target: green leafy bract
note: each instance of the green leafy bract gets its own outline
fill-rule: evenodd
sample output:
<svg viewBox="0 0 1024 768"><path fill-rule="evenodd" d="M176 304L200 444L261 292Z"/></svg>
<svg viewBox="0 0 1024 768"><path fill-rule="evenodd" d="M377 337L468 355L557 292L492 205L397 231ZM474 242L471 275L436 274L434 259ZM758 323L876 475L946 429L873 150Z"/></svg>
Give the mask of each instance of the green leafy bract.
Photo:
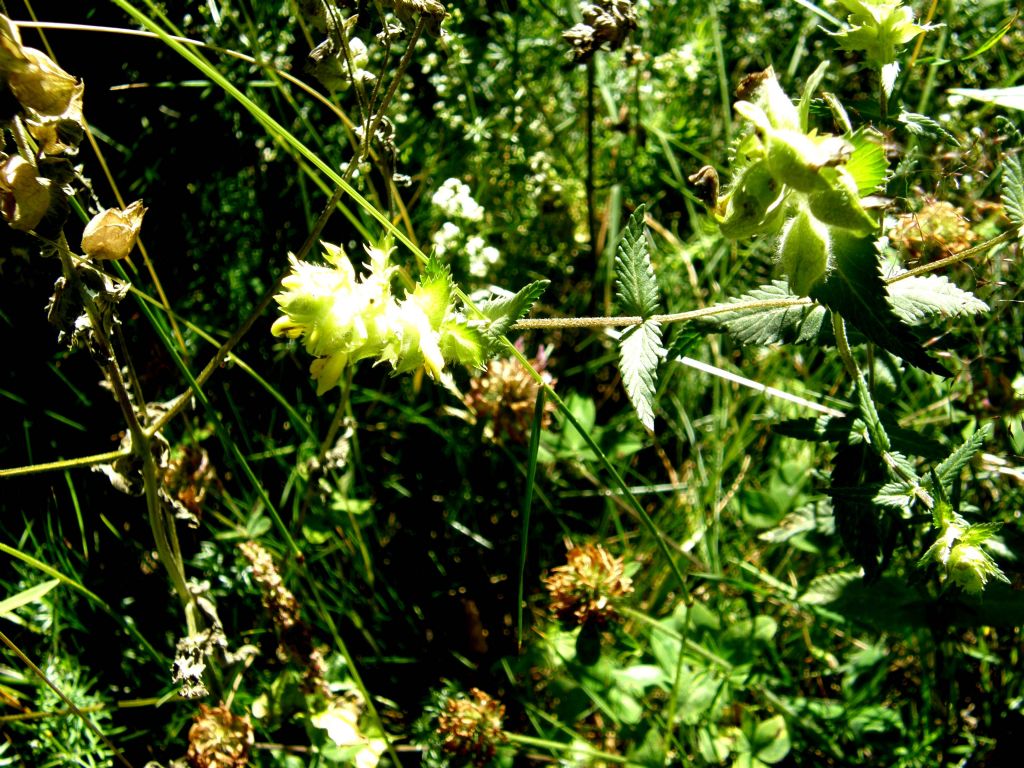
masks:
<svg viewBox="0 0 1024 768"><path fill-rule="evenodd" d="M833 232L833 269L824 282L814 289L812 296L840 315L871 341L911 364L927 372L948 376L952 375L942 364L930 358L906 325L902 324L888 301L886 286L882 279L875 244L871 237L859 237L834 227Z"/></svg>
<svg viewBox="0 0 1024 768"><path fill-rule="evenodd" d="M491 351L519 319L528 313L550 283L550 280L539 280L529 284L512 296L496 297L479 305L477 310L489 321L483 332Z"/></svg>
<svg viewBox="0 0 1024 768"><path fill-rule="evenodd" d="M846 163L845 167L856 183L858 192L863 196L876 191L885 183L888 169L888 164L882 144L871 139L865 130L859 130L848 138L854 149Z"/></svg>

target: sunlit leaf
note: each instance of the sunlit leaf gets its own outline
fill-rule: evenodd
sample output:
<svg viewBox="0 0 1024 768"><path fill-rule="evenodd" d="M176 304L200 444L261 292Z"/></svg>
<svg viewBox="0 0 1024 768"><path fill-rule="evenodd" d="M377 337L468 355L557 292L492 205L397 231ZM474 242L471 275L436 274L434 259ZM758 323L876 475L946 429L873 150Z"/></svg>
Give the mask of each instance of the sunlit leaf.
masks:
<svg viewBox="0 0 1024 768"><path fill-rule="evenodd" d="M658 362L665 356L665 350L662 345L660 324L655 321L646 321L627 330L620 339L620 368L624 386L642 424L653 431L654 421L653 403L656 390Z"/></svg>

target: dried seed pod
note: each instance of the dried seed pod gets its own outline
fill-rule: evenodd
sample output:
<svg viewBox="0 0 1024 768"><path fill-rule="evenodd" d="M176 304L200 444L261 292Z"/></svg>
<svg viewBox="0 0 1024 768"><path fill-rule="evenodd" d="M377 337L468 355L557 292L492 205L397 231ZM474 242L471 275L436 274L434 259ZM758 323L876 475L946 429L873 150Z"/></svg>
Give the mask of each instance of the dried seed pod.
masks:
<svg viewBox="0 0 1024 768"><path fill-rule="evenodd" d="M4 217L13 229L27 231L35 229L49 209L52 197L50 180L39 175L38 169L19 155L7 158L0 170L0 208Z"/></svg>
<svg viewBox="0 0 1024 768"><path fill-rule="evenodd" d="M14 63L7 75L7 83L12 93L22 106L32 110L40 115L54 117L62 115L67 111L77 92L79 96L83 86L77 79L66 72L53 62L44 52L26 47L21 50L27 61Z"/></svg>
<svg viewBox="0 0 1024 768"><path fill-rule="evenodd" d="M134 247L146 209L141 200L134 202L123 210L111 208L98 214L86 225L82 239L82 252L95 259L112 260L125 258Z"/></svg>

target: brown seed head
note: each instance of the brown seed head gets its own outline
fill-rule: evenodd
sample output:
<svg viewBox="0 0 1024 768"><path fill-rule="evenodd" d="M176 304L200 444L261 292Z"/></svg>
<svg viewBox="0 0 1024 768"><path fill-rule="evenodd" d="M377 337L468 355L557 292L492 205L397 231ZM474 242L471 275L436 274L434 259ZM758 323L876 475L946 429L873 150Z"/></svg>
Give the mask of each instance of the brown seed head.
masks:
<svg viewBox="0 0 1024 768"><path fill-rule="evenodd" d="M225 704L211 708L200 703L199 711L189 732L189 745L186 758L191 768L243 768L248 765L250 750L254 742L254 733L248 716L234 716Z"/></svg>
<svg viewBox="0 0 1024 768"><path fill-rule="evenodd" d="M614 557L600 545L587 544L582 546L568 548L566 565L555 567L545 582L551 598L550 608L559 620L568 625L581 626L592 622L601 625L618 616L613 602L633 591L631 579L626 574L623 559Z"/></svg>
<svg viewBox="0 0 1024 768"><path fill-rule="evenodd" d="M467 759L477 766L483 766L494 757L498 745L508 740L501 727L506 707L482 691L474 688L469 691L470 696L453 696L446 701L444 710L438 717L436 733L443 738L443 750Z"/></svg>

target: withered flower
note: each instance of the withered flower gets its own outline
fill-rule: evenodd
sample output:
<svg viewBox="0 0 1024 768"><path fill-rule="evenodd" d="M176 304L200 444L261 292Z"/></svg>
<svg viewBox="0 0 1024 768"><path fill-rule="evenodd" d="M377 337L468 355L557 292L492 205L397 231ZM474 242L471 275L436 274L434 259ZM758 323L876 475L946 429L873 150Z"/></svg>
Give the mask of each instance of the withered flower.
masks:
<svg viewBox="0 0 1024 768"><path fill-rule="evenodd" d="M505 438L517 443L525 443L528 439L540 385L517 358L491 359L485 371L470 380L469 392L465 396L464 401L469 409L480 419L486 421L485 437L496 442L502 442ZM549 386L555 385L555 379L545 370L548 360L548 350L540 348L537 354L530 362ZM545 405L542 423L545 427L549 424L555 405L548 400Z"/></svg>
<svg viewBox="0 0 1024 768"><path fill-rule="evenodd" d="M570 45L569 59L577 63L586 62L595 52L607 46L609 50L617 50L626 42L630 32L637 27L636 11L632 0L600 0L596 3L583 2L579 5L584 21L563 33L563 37Z"/></svg>
<svg viewBox="0 0 1024 768"><path fill-rule="evenodd" d="M948 202L932 200L926 203L919 211L900 215L895 226L890 232L891 242L905 253L907 258L913 261L929 261L947 256L969 247L978 237L964 216L964 210Z"/></svg>
<svg viewBox="0 0 1024 768"><path fill-rule="evenodd" d="M243 768L249 764L249 754L254 741L253 729L248 716L234 716L225 704L210 708L200 703L199 711L189 732L189 745L187 753L187 760L190 768Z"/></svg>
<svg viewBox="0 0 1024 768"><path fill-rule="evenodd" d="M110 208L94 216L86 226L83 233L82 242L82 252L95 259L112 260L125 258L135 245L146 209L140 200L132 203L125 209Z"/></svg>
<svg viewBox="0 0 1024 768"><path fill-rule="evenodd" d="M49 209L51 201L51 180L39 175L37 168L19 155L15 155L6 159L0 170L0 211L12 228L21 231L30 231L37 227Z"/></svg>
<svg viewBox="0 0 1024 768"><path fill-rule="evenodd" d="M247 541L239 545L241 552L250 563L253 570L253 579L259 588L263 604L270 612L273 622L283 630L289 630L300 621L300 607L294 595L285 585L271 554L263 547L255 541Z"/></svg>
<svg viewBox="0 0 1024 768"><path fill-rule="evenodd" d="M472 688L467 698L464 694L453 695L445 701L437 719L436 732L442 741L441 747L443 751L469 760L476 766L483 766L493 758L499 744L506 742L507 738L502 729L505 706L479 689Z"/></svg>
<svg viewBox="0 0 1024 768"><path fill-rule="evenodd" d="M579 626L590 624L602 625L618 616L613 602L633 591L631 579L626 575L623 559L614 557L600 545L588 544L581 546L572 546L568 544L567 565L555 567L545 581L551 599L550 607L555 616L566 625Z"/></svg>

